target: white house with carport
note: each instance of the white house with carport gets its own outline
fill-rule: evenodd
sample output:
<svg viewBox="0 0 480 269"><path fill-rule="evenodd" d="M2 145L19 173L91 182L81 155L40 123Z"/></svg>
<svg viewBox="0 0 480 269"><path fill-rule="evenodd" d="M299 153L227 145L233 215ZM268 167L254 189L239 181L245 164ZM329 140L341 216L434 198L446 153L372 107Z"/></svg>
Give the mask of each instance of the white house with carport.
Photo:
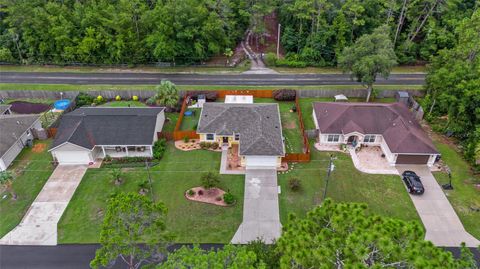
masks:
<svg viewBox="0 0 480 269"><path fill-rule="evenodd" d="M313 118L318 134L318 143L321 145L349 145L354 147L367 146L376 146L380 147L385 158L391 166L402 164L425 164L429 166L433 165L439 153L433 143L405 105L402 103L392 103L388 104L378 103L345 103L323 102L315 102L313 105Z"/></svg>
<svg viewBox="0 0 480 269"><path fill-rule="evenodd" d="M42 128L39 115L33 115L7 114L8 108L0 114L0 171L6 170L11 164L24 147L34 139L34 132Z"/></svg>
<svg viewBox="0 0 480 269"><path fill-rule="evenodd" d="M197 129L201 142L217 142L220 146L227 147L238 146L238 155L241 159L241 166L247 169L262 168L276 168L281 166L281 161L285 154L285 150L282 131L278 104L246 103L205 103L202 109Z"/></svg>
<svg viewBox="0 0 480 269"><path fill-rule="evenodd" d="M96 159L101 159L106 157L107 155L113 158L130 157L153 157L153 145L158 139L158 133L162 130L165 120L164 107L152 108L140 108L118 107L113 108L103 107L82 107L62 116L55 138L50 151L55 161L61 164L89 164L94 163Z"/></svg>

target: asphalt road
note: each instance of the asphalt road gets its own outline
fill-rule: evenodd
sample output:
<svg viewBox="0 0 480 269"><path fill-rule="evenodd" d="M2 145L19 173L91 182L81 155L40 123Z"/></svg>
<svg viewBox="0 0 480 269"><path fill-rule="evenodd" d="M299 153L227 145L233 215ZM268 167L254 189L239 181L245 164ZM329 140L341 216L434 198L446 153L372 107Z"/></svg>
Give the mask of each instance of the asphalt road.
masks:
<svg viewBox="0 0 480 269"><path fill-rule="evenodd" d="M90 261L94 258L95 250L100 246L93 243L89 245L69 245L47 246L8 246L0 245L0 268L3 269L63 269L67 268L72 269L82 269L89 268ZM217 248L222 247L222 244L201 244L200 247L206 249ZM460 256L460 248L456 247L450 247L445 249L452 252L456 258ZM477 263L480 267L480 252L476 249L470 248L474 254L474 257ZM125 264L118 260L111 268L126 268ZM170 250L179 248L183 245L174 245Z"/></svg>
<svg viewBox="0 0 480 269"><path fill-rule="evenodd" d="M345 74L171 74L149 73L71 73L27 72L0 72L0 83L26 83L49 84L110 84L137 85L158 84L163 78L171 81L178 85L247 85L260 86L287 85L291 86L296 85L360 85L360 83L351 80L349 75ZM386 80L380 77L377 80L376 84L391 85L420 85L424 84L425 78L425 74L393 74Z"/></svg>

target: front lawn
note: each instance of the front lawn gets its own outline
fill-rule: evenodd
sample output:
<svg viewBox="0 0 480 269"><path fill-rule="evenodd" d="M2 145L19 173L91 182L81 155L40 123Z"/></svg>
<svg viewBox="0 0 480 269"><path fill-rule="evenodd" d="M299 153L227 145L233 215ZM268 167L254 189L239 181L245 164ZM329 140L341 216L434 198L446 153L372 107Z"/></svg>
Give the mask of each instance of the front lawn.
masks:
<svg viewBox="0 0 480 269"><path fill-rule="evenodd" d="M200 116L201 112L201 108L190 108L185 111L193 111L193 114L189 116L184 115L180 128L180 130L184 131L189 130L196 130Z"/></svg>
<svg viewBox="0 0 480 269"><path fill-rule="evenodd" d="M442 159L449 167L451 169L453 190L445 190L444 192L461 220L466 230L472 235L478 239L480 239L480 189L475 189L474 184L480 184L480 176L472 174L468 163L464 160L460 154L456 152L452 146L441 143L437 140L435 140L436 147L442 155ZM435 172L434 175L440 185L444 184L449 182L448 175L442 172Z"/></svg>
<svg viewBox="0 0 480 269"><path fill-rule="evenodd" d="M48 140L35 142L33 148L26 148L18 155L13 164L8 170L14 174L13 188L18 197L16 201L12 200L10 195L5 191L0 194L0 238L2 237L19 224L24 215L36 197L51 174L53 170L51 163L51 154L47 151L52 141ZM7 197L3 198L5 194Z"/></svg>
<svg viewBox="0 0 480 269"><path fill-rule="evenodd" d="M399 176L391 175L372 175L359 172L354 166L349 155L335 152L337 158L334 162L335 168L331 175L327 191L327 197L340 202L360 202L365 203L369 206L369 210L374 213L406 220L413 220L421 222L412 202L405 189ZM303 216L311 209L321 203L325 186L325 181L329 159L330 152L320 152L312 147L311 152L312 159L309 163L295 164L293 170L285 174L279 174L278 181L281 188L281 193L279 196L281 223L285 224L288 219L288 213L294 213L299 216ZM288 180L294 177L300 179L301 183L301 189L294 193L288 186Z"/></svg>
<svg viewBox="0 0 480 269"><path fill-rule="evenodd" d="M111 101L101 105L103 107L146 107L146 104L143 103L139 101L135 101L129 100L130 101L125 100L127 101Z"/></svg>
<svg viewBox="0 0 480 269"><path fill-rule="evenodd" d="M237 203L231 207L221 207L187 200L183 195L187 189L200 185L200 177L202 173L209 171L218 171L220 163L220 153L203 150L185 152L175 149L172 143L168 143L168 147L164 157L157 165L151 168L150 172L153 182L153 192L156 200L164 202L169 209L167 225L168 229L176 235L175 242L204 243L226 243L230 241L242 220L244 181L244 175L221 175L221 188L232 192L237 199ZM88 170L58 225L58 235L59 243L94 243L99 241L100 227L102 223L107 200L111 193L118 191L126 192L131 191L135 192L139 190L138 183L147 179L148 175L146 169L140 168L126 169L124 177L125 181L121 186L115 186L110 175L110 169L101 168Z"/></svg>

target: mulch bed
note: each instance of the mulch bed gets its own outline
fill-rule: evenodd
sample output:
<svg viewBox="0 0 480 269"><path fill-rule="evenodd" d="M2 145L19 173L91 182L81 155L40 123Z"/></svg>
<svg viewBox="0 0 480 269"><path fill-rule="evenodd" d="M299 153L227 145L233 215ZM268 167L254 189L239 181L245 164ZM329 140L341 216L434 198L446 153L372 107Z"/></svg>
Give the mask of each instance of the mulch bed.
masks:
<svg viewBox="0 0 480 269"><path fill-rule="evenodd" d="M213 188L209 190L207 190L202 187L195 187L190 189L196 193L194 195L190 196L188 194L188 189L185 193L185 197L189 200L206 203L222 206L228 206L223 200L223 199L219 201L218 202L217 197L223 197L224 193L226 192L218 188ZM203 192L203 195L198 195L199 191Z"/></svg>
<svg viewBox="0 0 480 269"><path fill-rule="evenodd" d="M12 112L20 114L37 114L49 110L51 106L47 104L36 103L32 103L23 101L15 101L11 103L10 102Z"/></svg>

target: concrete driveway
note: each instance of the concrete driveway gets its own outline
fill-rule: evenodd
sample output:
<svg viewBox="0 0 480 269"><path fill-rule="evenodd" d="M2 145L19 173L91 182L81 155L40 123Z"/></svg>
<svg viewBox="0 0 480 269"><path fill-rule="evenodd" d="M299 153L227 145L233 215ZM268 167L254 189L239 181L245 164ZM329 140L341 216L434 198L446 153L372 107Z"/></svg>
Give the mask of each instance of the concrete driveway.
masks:
<svg viewBox="0 0 480 269"><path fill-rule="evenodd" d="M277 172L275 168L270 169L246 169L245 187L243 217L243 221L234 236L231 242L237 244L245 244L261 237L265 243L270 243L281 235L281 227L279 215L278 190L277 181Z"/></svg>
<svg viewBox="0 0 480 269"><path fill-rule="evenodd" d="M419 175L425 188L425 193L422 195L410 195L417 211L426 229L426 235L425 239L431 241L434 245L447 247L458 246L464 241L468 247L476 247L480 245L480 241L476 239L465 230L459 218L439 185L427 166L423 165L401 165L396 168L401 175L405 170L409 170L413 171Z"/></svg>
<svg viewBox="0 0 480 269"><path fill-rule="evenodd" d="M0 244L11 245L57 245L57 224L87 169L87 165L58 165L32 204L19 225L11 231L0 240Z"/></svg>

